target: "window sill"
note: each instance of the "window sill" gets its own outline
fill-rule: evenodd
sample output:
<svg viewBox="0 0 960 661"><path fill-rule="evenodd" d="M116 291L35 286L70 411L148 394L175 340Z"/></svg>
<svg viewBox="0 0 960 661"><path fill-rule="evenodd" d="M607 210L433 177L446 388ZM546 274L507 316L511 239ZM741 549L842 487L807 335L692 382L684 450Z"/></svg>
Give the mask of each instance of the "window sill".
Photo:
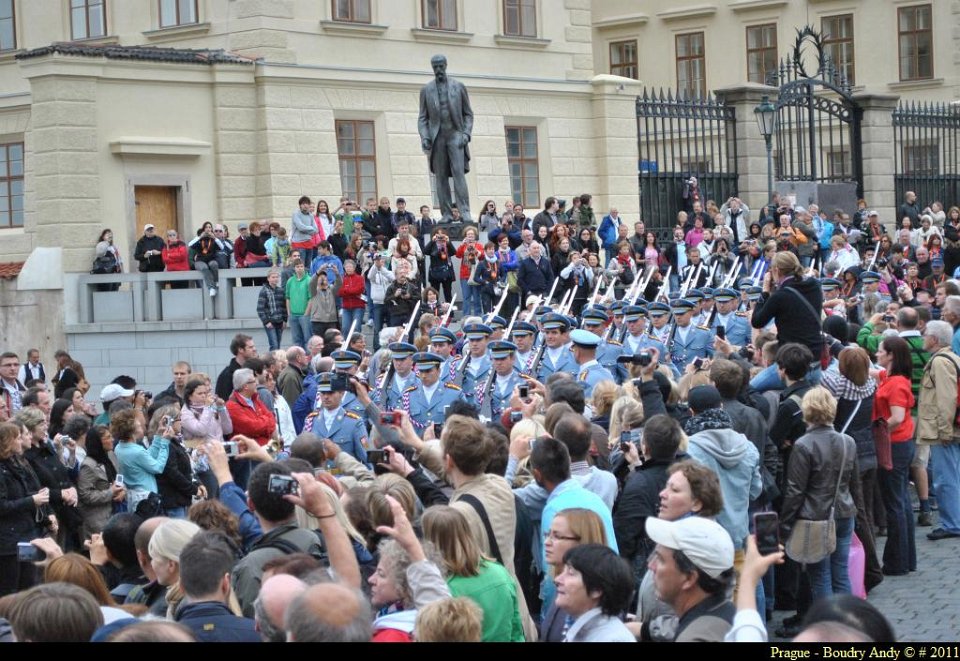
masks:
<svg viewBox="0 0 960 661"><path fill-rule="evenodd" d="M71 43L83 44L106 45L120 44L120 39L118 35L109 35L107 36L72 39Z"/></svg>
<svg viewBox="0 0 960 661"><path fill-rule="evenodd" d="M150 41L160 41L178 38L184 36L189 36L205 34L210 31L211 25L209 22L167 27L142 32L143 36Z"/></svg>
<svg viewBox="0 0 960 661"><path fill-rule="evenodd" d="M447 43L466 43L472 40L474 34L456 31L434 29L416 28L411 28L411 34L417 41Z"/></svg>
<svg viewBox="0 0 960 661"><path fill-rule="evenodd" d="M389 26L383 25L360 23L354 23L342 21L321 20L320 25L322 30L327 33L336 34L361 35L380 36L384 34Z"/></svg>
<svg viewBox="0 0 960 661"><path fill-rule="evenodd" d="M657 13L656 16L666 22L677 20L692 18L699 18L713 15L717 13L718 9L717 5L698 5L696 6L683 7L665 10Z"/></svg>
<svg viewBox="0 0 960 661"><path fill-rule="evenodd" d="M930 79L922 79L894 82L896 83L888 83L888 88L892 90L906 90L931 88L941 86L945 83L943 78L932 78Z"/></svg>
<svg viewBox="0 0 960 661"><path fill-rule="evenodd" d="M25 51L18 48L8 50L0 51L0 63L10 62L15 60L17 55Z"/></svg>
<svg viewBox="0 0 960 661"><path fill-rule="evenodd" d="M551 40L532 37L523 37L499 34L494 35L495 42L499 45L530 49L542 49L547 47L551 42Z"/></svg>

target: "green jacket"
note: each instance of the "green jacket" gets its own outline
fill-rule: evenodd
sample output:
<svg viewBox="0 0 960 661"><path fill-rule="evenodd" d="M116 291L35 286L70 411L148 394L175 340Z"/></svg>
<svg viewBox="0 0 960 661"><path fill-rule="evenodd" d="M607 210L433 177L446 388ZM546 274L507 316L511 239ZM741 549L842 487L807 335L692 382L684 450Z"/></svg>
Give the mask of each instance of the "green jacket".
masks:
<svg viewBox="0 0 960 661"><path fill-rule="evenodd" d="M525 641L518 600L516 583L503 565L489 560L482 560L479 575L470 577L460 576L451 576L446 579L453 597L467 596L483 610L482 642L521 642Z"/></svg>
<svg viewBox="0 0 960 661"><path fill-rule="evenodd" d="M920 385L925 367L930 358L930 354L923 349L923 339L917 330L912 332L915 333L904 337L910 349L912 365L911 386L915 401L919 402ZM873 333L874 328L872 323L867 322L859 331L857 337L857 343L871 354L875 355L883 336Z"/></svg>

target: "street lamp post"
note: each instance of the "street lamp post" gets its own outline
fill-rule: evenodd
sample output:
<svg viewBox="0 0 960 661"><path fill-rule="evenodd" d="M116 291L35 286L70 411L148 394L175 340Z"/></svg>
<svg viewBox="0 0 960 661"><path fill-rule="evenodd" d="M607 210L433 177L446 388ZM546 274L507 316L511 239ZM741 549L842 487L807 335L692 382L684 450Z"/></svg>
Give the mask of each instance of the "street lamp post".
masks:
<svg viewBox="0 0 960 661"><path fill-rule="evenodd" d="M764 95L760 103L754 110L755 115L760 133L763 135L766 146L767 158L768 200L773 199L773 180L772 157L772 138L775 127L776 117L776 108L770 101L768 96Z"/></svg>

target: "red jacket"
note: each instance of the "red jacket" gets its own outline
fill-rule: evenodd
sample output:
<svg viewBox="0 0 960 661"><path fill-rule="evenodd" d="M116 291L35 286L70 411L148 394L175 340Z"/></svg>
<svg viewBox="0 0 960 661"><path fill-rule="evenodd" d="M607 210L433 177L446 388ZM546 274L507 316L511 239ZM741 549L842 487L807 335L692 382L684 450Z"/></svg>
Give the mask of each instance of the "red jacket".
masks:
<svg viewBox="0 0 960 661"><path fill-rule="evenodd" d="M256 394L251 398L254 406L252 410L234 391L226 403L226 407L232 421L234 434L240 434L255 439L261 447L269 442L276 428L276 420L273 413L262 403Z"/></svg>
<svg viewBox="0 0 960 661"><path fill-rule="evenodd" d="M469 279L476 260L482 259L484 254L484 243L464 241L456 250L456 256L462 260L460 266L460 273L459 278L462 280ZM476 251L475 262L472 263L464 257L466 252L472 244Z"/></svg>
<svg viewBox="0 0 960 661"><path fill-rule="evenodd" d="M186 245L182 241L178 241L172 245L169 244L162 249L162 259L165 265L166 271L190 271L188 259L188 250Z"/></svg>
<svg viewBox="0 0 960 661"><path fill-rule="evenodd" d="M365 291L365 282L363 276L357 273L350 275L343 275L342 283L338 293L342 300L342 307L345 309L358 309L365 308L366 304L361 297Z"/></svg>

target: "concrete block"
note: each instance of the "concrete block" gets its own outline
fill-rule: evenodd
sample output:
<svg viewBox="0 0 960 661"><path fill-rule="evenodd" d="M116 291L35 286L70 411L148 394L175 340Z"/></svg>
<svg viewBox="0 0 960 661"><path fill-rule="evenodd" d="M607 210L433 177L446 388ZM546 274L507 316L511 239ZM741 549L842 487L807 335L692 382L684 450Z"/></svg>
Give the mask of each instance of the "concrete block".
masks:
<svg viewBox="0 0 960 661"><path fill-rule="evenodd" d="M232 290L234 311L234 318L240 319L251 318L256 318L257 299L260 287L237 287Z"/></svg>
<svg viewBox="0 0 960 661"><path fill-rule="evenodd" d="M302 116L302 125L305 130L313 130L334 131L334 116L332 111L328 110L322 110L309 109L300 111Z"/></svg>
<svg viewBox="0 0 960 661"><path fill-rule="evenodd" d="M107 333L76 333L70 335L72 350L96 350L119 349L133 349L137 348L136 336L132 333L111 334Z"/></svg>
<svg viewBox="0 0 960 661"><path fill-rule="evenodd" d="M268 108L265 113L265 122L267 130L302 130L304 128L303 118L300 110L296 108Z"/></svg>
<svg viewBox="0 0 960 661"><path fill-rule="evenodd" d="M143 349L188 347L193 346L204 346L206 339L206 331L194 324L194 328L190 330L179 330L175 332L153 332L137 334L137 346Z"/></svg>
<svg viewBox="0 0 960 661"><path fill-rule="evenodd" d="M166 321L175 320L203 320L203 290L198 288L165 290L161 290L161 318Z"/></svg>
<svg viewBox="0 0 960 661"><path fill-rule="evenodd" d="M251 108L221 108L216 111L216 122L218 130L255 130L257 126L257 114L255 109Z"/></svg>
<svg viewBox="0 0 960 661"><path fill-rule="evenodd" d="M58 130L57 146L60 150L65 151L95 152L98 148L97 141L97 133L96 129L90 128L63 128ZM91 158L95 155L91 153Z"/></svg>
<svg viewBox="0 0 960 661"><path fill-rule="evenodd" d="M93 313L94 321L98 323L107 322L130 322L134 321L133 300L133 292L120 290L115 292L93 292Z"/></svg>
<svg viewBox="0 0 960 661"><path fill-rule="evenodd" d="M572 9L568 12L570 25L591 27L592 23L591 11L589 9Z"/></svg>
<svg viewBox="0 0 960 661"><path fill-rule="evenodd" d="M256 171L256 156L252 154L221 154L218 160L218 172L221 176L234 175L248 175L252 176Z"/></svg>
<svg viewBox="0 0 960 661"><path fill-rule="evenodd" d="M584 10L589 11L591 8L591 0L564 0L564 8L572 10Z"/></svg>
<svg viewBox="0 0 960 661"><path fill-rule="evenodd" d="M258 101L260 106L264 108L287 108L291 106L291 88L285 85L271 84L266 84L259 87Z"/></svg>
<svg viewBox="0 0 960 661"><path fill-rule="evenodd" d="M243 32L234 32L230 33L229 41L231 49L238 50L251 49L274 48L286 49L288 45L288 41L286 32L275 30L270 30L263 29Z"/></svg>
<svg viewBox="0 0 960 661"><path fill-rule="evenodd" d="M221 153L255 153L258 151L257 146L257 133L253 131L220 131L218 136Z"/></svg>
<svg viewBox="0 0 960 661"><path fill-rule="evenodd" d="M166 367L168 371L173 362L170 353L174 350L162 348L152 348L148 351L119 349L104 352L110 366L122 368L132 366L140 367L147 366Z"/></svg>
<svg viewBox="0 0 960 661"><path fill-rule="evenodd" d="M574 69L584 69L593 72L593 56L589 53L584 54L574 54L572 60Z"/></svg>
<svg viewBox="0 0 960 661"><path fill-rule="evenodd" d="M218 107L247 107L254 108L256 105L256 89L251 87L232 85L218 85L215 89L215 105Z"/></svg>

